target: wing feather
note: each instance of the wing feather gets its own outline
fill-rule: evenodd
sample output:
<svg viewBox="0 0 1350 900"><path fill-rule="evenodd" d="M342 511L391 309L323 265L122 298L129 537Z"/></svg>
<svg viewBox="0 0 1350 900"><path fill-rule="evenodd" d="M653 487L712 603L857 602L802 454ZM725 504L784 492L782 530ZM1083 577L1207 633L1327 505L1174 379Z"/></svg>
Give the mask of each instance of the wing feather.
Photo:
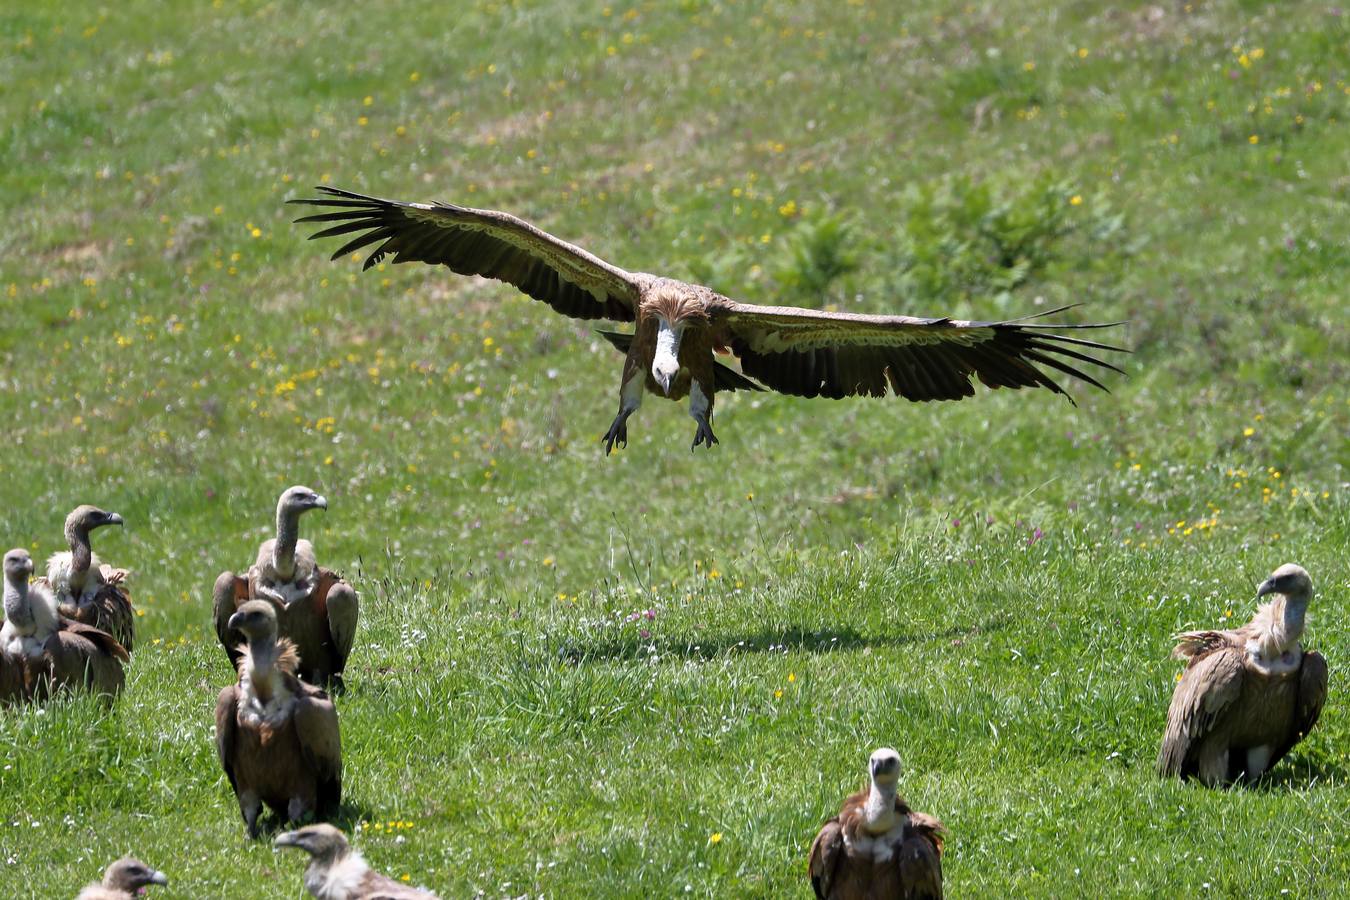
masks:
<svg viewBox="0 0 1350 900"><path fill-rule="evenodd" d="M719 340L740 358L745 374L780 392L808 397L885 396L888 391L913 401L960 399L974 394L974 379L991 388L1043 387L1072 399L1046 369L1104 390L1108 389L1088 370L1090 366L1122 373L1119 367L1073 347L1100 352L1130 352L1124 348L1049 331L1109 327L1116 323L1058 324L1025 322L1061 311L1054 310L1017 320L997 322L972 322L942 318L867 315L782 307L762 307L725 300L712 309Z"/></svg>
<svg viewBox="0 0 1350 900"><path fill-rule="evenodd" d="M314 240L361 232L332 255L335 259L378 243L363 265L367 270L391 254L395 263L416 262L444 265L458 274L481 276L503 281L566 315L584 319L606 318L618 321L635 320L639 286L631 274L506 213L444 204L412 204L381 199L333 188L318 187L326 196L288 201L331 210L297 218L298 223L336 223L310 236Z"/></svg>
<svg viewBox="0 0 1350 900"><path fill-rule="evenodd" d="M1287 754L1292 748L1308 734L1318 721L1327 696L1329 677L1328 665L1322 655L1314 651L1305 651L1299 675L1298 693L1293 724L1290 735L1276 749L1268 763L1267 770Z"/></svg>
<svg viewBox="0 0 1350 900"><path fill-rule="evenodd" d="M1213 730L1217 721L1240 695L1244 671L1242 650L1226 646L1213 652L1192 658L1176 687L1168 712L1167 724L1157 763L1158 773L1164 776L1186 776L1196 767L1191 755L1191 749Z"/></svg>

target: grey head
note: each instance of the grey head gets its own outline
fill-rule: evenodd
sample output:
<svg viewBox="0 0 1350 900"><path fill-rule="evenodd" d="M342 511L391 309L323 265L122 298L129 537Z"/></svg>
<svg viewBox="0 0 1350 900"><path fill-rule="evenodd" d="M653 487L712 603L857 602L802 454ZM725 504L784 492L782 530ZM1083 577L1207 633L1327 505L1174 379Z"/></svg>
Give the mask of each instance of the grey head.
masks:
<svg viewBox="0 0 1350 900"><path fill-rule="evenodd" d="M278 624L275 610L269 602L258 600L251 600L239 606L235 613L228 619L227 626L231 629L236 629L243 633L249 642L270 638L275 639L278 632Z"/></svg>
<svg viewBox="0 0 1350 900"><path fill-rule="evenodd" d="M124 520L120 515L114 512L107 511L92 505L85 504L77 507L68 515L65 521L65 532L68 537L77 534L87 535L89 531L108 525L124 526Z"/></svg>
<svg viewBox="0 0 1350 900"><path fill-rule="evenodd" d="M23 548L10 549L5 555L3 562L5 580L15 587L21 587L26 590L29 578L35 569L31 556L27 550Z"/></svg>
<svg viewBox="0 0 1350 900"><path fill-rule="evenodd" d="M876 749L871 755L869 761L869 772L872 782L876 784L893 785L897 782L900 774L900 758L897 751L888 747Z"/></svg>
<svg viewBox="0 0 1350 900"><path fill-rule="evenodd" d="M1313 592L1313 586L1309 575L1302 567L1292 563L1286 563L1278 568L1258 586L1257 593L1258 598L1274 593L1282 594L1287 598L1296 602L1307 602Z"/></svg>
<svg viewBox="0 0 1350 900"><path fill-rule="evenodd" d="M273 842L275 847L295 847L306 851L316 860L332 861L348 853L349 844L345 835L341 830L327 823L318 823L278 835Z"/></svg>
<svg viewBox="0 0 1350 900"><path fill-rule="evenodd" d="M150 884L167 885L168 881L167 876L163 873L153 869L134 857L126 856L111 864L105 871L103 882L104 887L119 889L135 895L143 888Z"/></svg>
<svg viewBox="0 0 1350 900"><path fill-rule="evenodd" d="M306 486L296 485L285 490L279 498L277 510L279 516L285 515L296 516L309 510L317 508L327 510L327 499Z"/></svg>

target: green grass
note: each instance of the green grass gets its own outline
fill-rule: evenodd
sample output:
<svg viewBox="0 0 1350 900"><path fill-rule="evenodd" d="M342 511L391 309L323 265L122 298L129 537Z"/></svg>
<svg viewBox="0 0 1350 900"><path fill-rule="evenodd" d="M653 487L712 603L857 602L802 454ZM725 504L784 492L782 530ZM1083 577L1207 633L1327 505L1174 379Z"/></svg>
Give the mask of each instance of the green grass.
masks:
<svg viewBox="0 0 1350 900"><path fill-rule="evenodd" d="M211 741L213 697L233 677L207 623L214 575L251 561L280 489L298 481L324 491L332 508L304 520L322 560L352 576L364 604L342 715L347 825L375 865L451 896L807 896L805 849L880 744L900 749L905 796L951 828L944 870L952 896L1331 896L1348 880L1349 721L1340 702L1350 538L1350 331L1345 322L1349 24L1323 6L1209 2L1122 11L1115 4L731 2L623 5L401 2L380 7L238 3L19 4L0 12L0 291L6 445L0 464L0 534L42 557L59 547L61 518L80 501L123 513L126 533L97 533L101 554L132 569L141 636L125 694L108 712L86 698L0 712L0 878L7 896L68 896L128 850L170 874L165 896L299 896L302 859L247 842ZM1129 320L1118 338L1138 349L1108 395L1077 390L1077 401L1006 391L939 406L728 395L718 399L718 449L689 454L693 425L682 409L652 400L630 423L631 446L606 460L597 444L617 405L619 356L585 324L564 320L506 287L421 268L330 263L282 204L322 182L392 197L507 208L627 268L703 277L738 299L832 303L860 311L1001 316L1081 300L1080 320ZM1175 672L1169 635L1248 616L1258 580L1289 559L1306 565L1318 586L1308 640L1332 661L1332 694L1318 729L1260 787L1222 792L1156 780L1151 769ZM971 184L1018 212L1003 228L1055 226L1026 273L988 271ZM797 276L823 218L844 221L843 271L813 300ZM933 196L950 203L945 219L915 212ZM962 266L915 274L950 249Z"/></svg>

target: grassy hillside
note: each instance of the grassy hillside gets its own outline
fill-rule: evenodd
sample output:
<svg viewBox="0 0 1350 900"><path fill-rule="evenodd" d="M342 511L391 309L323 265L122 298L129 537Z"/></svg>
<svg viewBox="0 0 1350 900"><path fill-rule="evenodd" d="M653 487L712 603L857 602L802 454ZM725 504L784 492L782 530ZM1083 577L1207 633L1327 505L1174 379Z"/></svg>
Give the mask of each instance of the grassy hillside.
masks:
<svg viewBox="0 0 1350 900"><path fill-rule="evenodd" d="M0 457L0 535L40 558L59 548L62 517L81 501L122 512L127 529L95 535L102 556L130 568L142 640L123 697L108 712L88 699L0 712L0 877L7 896L68 896L128 850L170 874L165 896L299 896L302 860L247 841L212 745L211 706L232 674L208 624L215 574L249 564L284 486L304 482L330 497L303 531L361 590L363 619L340 707L346 763L344 824L377 867L452 896L807 896L805 850L880 744L900 749L903 795L950 826L946 873L951 896L1331 895L1350 878L1348 718L1342 700L1350 510L1350 330L1346 323L1350 23L1325 4L1175 3L1123 11L1108 3L653 2L605 7L587 3L182 4L11 4L0 12L0 301L7 453ZM1137 349L1106 393L986 392L959 405L722 395L714 451L689 453L694 424L680 407L651 399L629 423L630 447L604 459L598 442L617 408L620 357L587 324L566 320L504 286L424 268L331 263L282 203L318 185L508 209L627 268L700 279L732 297L869 311L1001 317L1082 302L1064 321L1127 321L1115 337ZM1318 583L1308 640L1332 661L1331 699L1316 732L1261 787L1223 792L1155 780L1151 770L1177 665L1166 658L1175 630L1244 620L1258 580L1293 559Z"/></svg>

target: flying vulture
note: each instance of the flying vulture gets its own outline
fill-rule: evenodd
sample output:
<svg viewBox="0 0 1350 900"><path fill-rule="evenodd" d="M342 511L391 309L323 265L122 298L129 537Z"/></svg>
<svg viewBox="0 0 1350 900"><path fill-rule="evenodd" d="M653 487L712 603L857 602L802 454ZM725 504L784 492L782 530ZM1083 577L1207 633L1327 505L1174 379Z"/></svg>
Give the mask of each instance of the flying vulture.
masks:
<svg viewBox="0 0 1350 900"><path fill-rule="evenodd" d="M937 818L912 811L896 793L901 764L896 750L881 747L871 755L869 764L870 786L846 798L839 814L825 823L811 845L808 869L815 896L821 900L930 900L943 897L940 859L945 831Z"/></svg>
<svg viewBox="0 0 1350 900"><path fill-rule="evenodd" d="M164 873L154 870L134 857L126 856L109 865L100 884L90 884L80 892L75 900L133 900L146 894L145 888L149 885L167 885L168 881Z"/></svg>
<svg viewBox="0 0 1350 900"><path fill-rule="evenodd" d="M715 393L720 390L772 390L804 397L885 396L888 391L912 401L960 399L974 394L973 377L991 388L1041 387L1068 396L1047 370L1053 370L1106 390L1082 365L1122 371L1088 352L1125 350L1056 331L1108 327L1104 324L1062 325L1029 322L1063 309L1003 322L869 315L740 303L703 286L645 273L628 272L506 213L440 203L403 203L320 186L325 197L289 201L332 210L302 217L296 222L333 223L311 239L354 235L333 254L334 259L375 243L363 267L368 269L391 254L395 263L420 262L445 265L456 273L498 279L570 317L636 323L633 334L600 333L625 355L618 412L603 440L607 455L615 445L626 446L628 417L639 408L644 390L675 400L688 397L697 428L692 447L717 443L711 427ZM740 372L715 361L714 352L732 353L740 360Z"/></svg>
<svg viewBox="0 0 1350 900"><path fill-rule="evenodd" d="M1187 632L1180 635L1173 656L1188 661L1174 692L1157 763L1160 776L1197 777L1209 787L1261 777L1315 726L1327 696L1328 666L1320 653L1302 650L1300 643L1313 586L1306 570L1290 563L1278 568L1258 587L1257 596L1276 595L1272 601L1262 604L1250 622L1236 630Z"/></svg>
<svg viewBox="0 0 1350 900"><path fill-rule="evenodd" d="M300 681L295 674L297 660L293 644L277 637L277 617L273 605L263 600L246 601L229 619L228 626L244 634L247 643L241 650L237 683L221 690L215 712L218 757L235 793L251 839L259 836L258 819L264 803L284 821L299 821L312 814L324 819L337 813L341 797L341 744L336 708L323 690Z"/></svg>
<svg viewBox="0 0 1350 900"><path fill-rule="evenodd" d="M48 559L46 582L55 595L62 615L108 632L130 653L133 647L134 633L134 611L123 582L128 572L102 563L92 550L89 532L105 525L124 525L122 516L90 505L80 505L66 518L64 531L70 550L55 553Z"/></svg>
<svg viewBox="0 0 1350 900"><path fill-rule="evenodd" d="M359 851L351 848L343 832L331 825L317 824L281 834L273 840L276 847L298 847L310 854L311 860L305 872L305 886L313 896L322 900L436 900L435 895L427 891L411 887L372 870Z"/></svg>
<svg viewBox="0 0 1350 900"><path fill-rule="evenodd" d="M262 543L255 563L244 577L227 571L219 576L213 589L215 630L233 665L238 666L240 635L231 631L227 622L243 602L258 598L274 605L280 635L292 642L299 657L297 675L312 684L341 689L341 676L352 647L358 616L357 594L339 574L318 565L312 543L298 538L299 516L313 508L327 509L327 499L304 486L293 486L280 495L276 512L277 536Z"/></svg>
<svg viewBox="0 0 1350 900"><path fill-rule="evenodd" d="M5 659L0 680L9 699L42 699L52 690L62 688L85 690L111 698L121 691L125 678L123 665L129 658L123 647L108 633L60 615L50 590L41 582L28 584L34 568L30 554L20 547L5 553L3 566L5 623L0 629L0 653Z"/></svg>

